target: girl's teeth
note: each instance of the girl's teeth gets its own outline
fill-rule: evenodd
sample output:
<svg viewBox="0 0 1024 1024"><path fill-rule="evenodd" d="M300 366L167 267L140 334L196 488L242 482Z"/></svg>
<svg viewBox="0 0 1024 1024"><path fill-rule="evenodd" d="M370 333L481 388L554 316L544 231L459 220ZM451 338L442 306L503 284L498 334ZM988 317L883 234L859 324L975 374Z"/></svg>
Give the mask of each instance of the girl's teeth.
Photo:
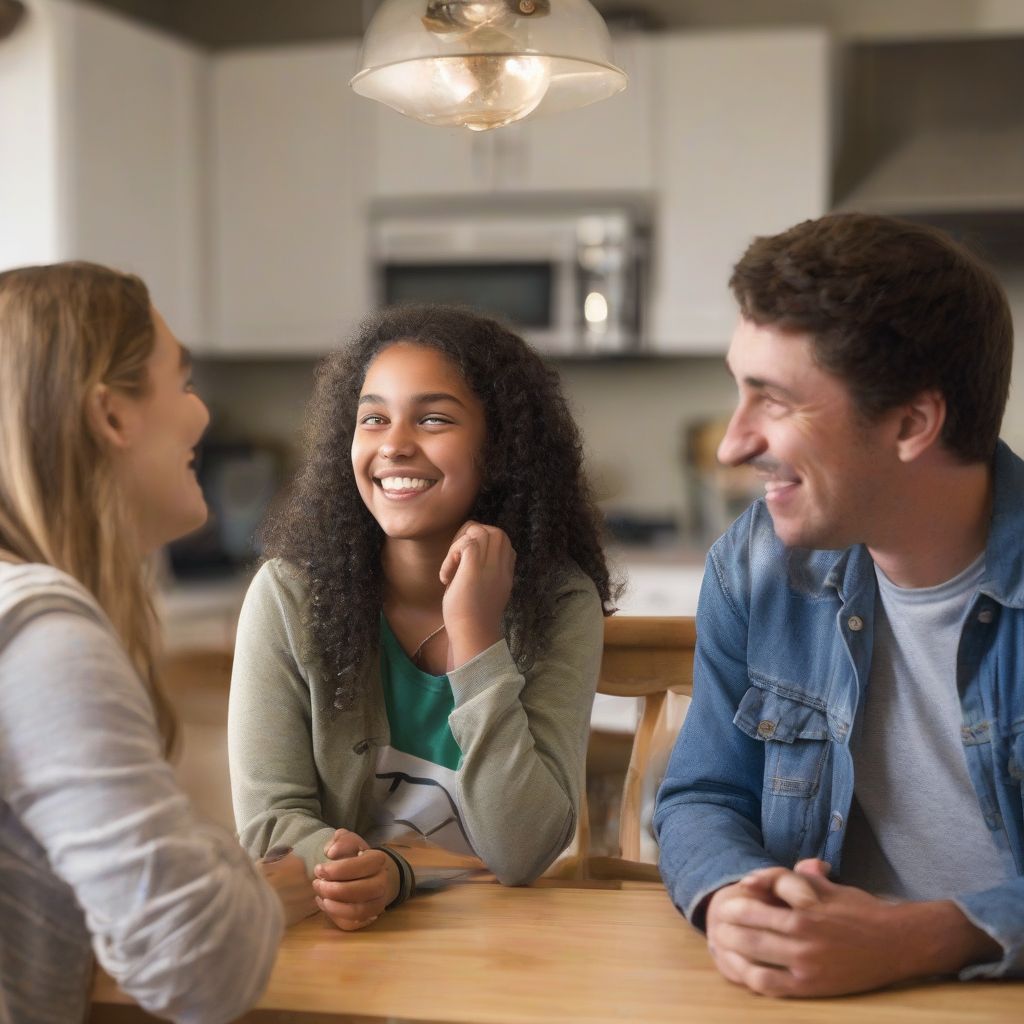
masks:
<svg viewBox="0 0 1024 1024"><path fill-rule="evenodd" d="M430 481L418 478L404 478L393 477L380 480L383 490L390 491L424 490L430 485Z"/></svg>

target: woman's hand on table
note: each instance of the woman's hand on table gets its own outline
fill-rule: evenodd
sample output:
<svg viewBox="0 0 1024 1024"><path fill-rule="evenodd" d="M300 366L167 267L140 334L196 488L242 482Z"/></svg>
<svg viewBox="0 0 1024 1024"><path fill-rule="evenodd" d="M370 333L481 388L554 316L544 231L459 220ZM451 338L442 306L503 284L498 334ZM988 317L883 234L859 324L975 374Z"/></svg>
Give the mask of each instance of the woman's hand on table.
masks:
<svg viewBox="0 0 1024 1024"><path fill-rule="evenodd" d="M287 847L275 847L268 851L267 855L257 863L257 870L276 892L285 912L286 926L291 926L304 918L315 914L317 910L314 892L307 874L304 862Z"/></svg>
<svg viewBox="0 0 1024 1024"><path fill-rule="evenodd" d="M324 849L329 861L316 865L313 886L317 906L342 931L354 931L371 924L398 895L400 880L392 858L380 850L372 849L358 834L340 828Z"/></svg>

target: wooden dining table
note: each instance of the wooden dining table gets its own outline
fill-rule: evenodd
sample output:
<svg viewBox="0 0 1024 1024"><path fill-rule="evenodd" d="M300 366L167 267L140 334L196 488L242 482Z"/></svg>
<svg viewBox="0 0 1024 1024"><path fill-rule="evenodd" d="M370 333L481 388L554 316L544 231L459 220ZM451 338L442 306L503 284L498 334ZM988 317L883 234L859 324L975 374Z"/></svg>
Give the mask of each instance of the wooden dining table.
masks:
<svg viewBox="0 0 1024 1024"><path fill-rule="evenodd" d="M399 1022L462 1024L613 1024L772 1024L892 1022L896 1024L992 1024L1024 1021L1024 981L930 982L852 997L806 1000L777 1000L759 997L725 981L714 968L703 938L682 919L660 886L613 883L544 882L527 888L504 888L478 872L447 871L427 883L436 886L386 914L366 930L343 934L321 915L303 921L286 932L268 987L256 1008L241 1018L241 1024L319 1024ZM95 986L89 1024L132 1024L153 1020L130 1001L107 976L101 974Z"/></svg>

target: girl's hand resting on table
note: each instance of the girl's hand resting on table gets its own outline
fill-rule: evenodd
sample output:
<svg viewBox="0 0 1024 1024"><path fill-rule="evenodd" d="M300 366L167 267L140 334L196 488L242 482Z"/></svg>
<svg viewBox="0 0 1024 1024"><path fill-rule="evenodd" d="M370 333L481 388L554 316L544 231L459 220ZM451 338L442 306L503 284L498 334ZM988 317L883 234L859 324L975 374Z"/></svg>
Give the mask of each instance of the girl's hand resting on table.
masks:
<svg viewBox="0 0 1024 1024"><path fill-rule="evenodd" d="M447 587L441 608L452 654L452 668L461 666L501 639L503 635L502 621L512 591L516 554L507 535L499 528L469 520L460 528L440 569L440 580Z"/></svg>
<svg viewBox="0 0 1024 1024"><path fill-rule="evenodd" d="M329 860L316 866L313 883L316 905L340 930L353 931L371 924L398 895L400 884L397 870L391 857L380 850L372 849L358 834L340 828L324 848Z"/></svg>

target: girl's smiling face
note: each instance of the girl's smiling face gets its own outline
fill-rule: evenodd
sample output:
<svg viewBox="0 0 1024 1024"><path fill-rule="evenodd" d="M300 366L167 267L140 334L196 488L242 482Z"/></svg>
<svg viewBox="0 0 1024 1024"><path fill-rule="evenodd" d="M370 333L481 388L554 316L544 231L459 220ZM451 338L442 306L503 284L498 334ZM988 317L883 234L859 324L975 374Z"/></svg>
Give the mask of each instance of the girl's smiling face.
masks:
<svg viewBox="0 0 1024 1024"><path fill-rule="evenodd" d="M362 499L386 535L391 539L450 540L468 517L481 487L481 457L486 436L484 406L463 379L457 368L439 350L408 341L397 341L381 351L369 366L361 391L351 452L354 475Z"/></svg>

